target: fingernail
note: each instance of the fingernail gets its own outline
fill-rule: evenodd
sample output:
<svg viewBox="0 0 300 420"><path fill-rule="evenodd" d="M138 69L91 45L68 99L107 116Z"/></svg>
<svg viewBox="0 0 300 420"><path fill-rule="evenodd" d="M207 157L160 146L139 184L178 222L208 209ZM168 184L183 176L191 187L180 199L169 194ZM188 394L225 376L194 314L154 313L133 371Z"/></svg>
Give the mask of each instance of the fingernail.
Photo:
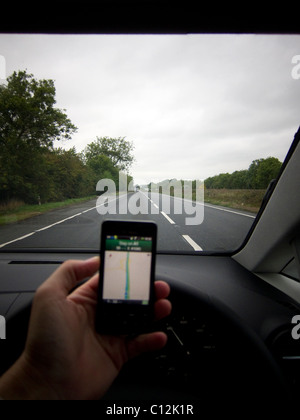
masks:
<svg viewBox="0 0 300 420"><path fill-rule="evenodd" d="M91 262L95 262L96 264L96 262L100 263L100 258L99 256L95 256L90 258L84 261L88 263Z"/></svg>

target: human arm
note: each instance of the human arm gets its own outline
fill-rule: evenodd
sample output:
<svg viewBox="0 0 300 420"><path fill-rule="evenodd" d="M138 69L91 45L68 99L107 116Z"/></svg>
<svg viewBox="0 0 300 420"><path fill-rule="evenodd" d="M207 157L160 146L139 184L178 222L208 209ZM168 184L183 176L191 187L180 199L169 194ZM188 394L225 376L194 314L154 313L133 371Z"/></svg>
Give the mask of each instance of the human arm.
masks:
<svg viewBox="0 0 300 420"><path fill-rule="evenodd" d="M94 399L101 398L105 393L118 374L122 366L130 359L144 352L158 349L164 346L167 339L164 333L158 332L141 335L133 339L123 337L99 335L95 330L95 310L97 302L98 276L99 257L84 261L68 261L61 265L37 291L33 303L29 326L28 335L24 351L17 361L0 379L0 396L5 399ZM160 319L169 314L171 310L171 303L166 299L169 293L169 286L164 282L155 282L156 297L155 308L156 319ZM70 293L78 283L88 277L92 278Z"/></svg>

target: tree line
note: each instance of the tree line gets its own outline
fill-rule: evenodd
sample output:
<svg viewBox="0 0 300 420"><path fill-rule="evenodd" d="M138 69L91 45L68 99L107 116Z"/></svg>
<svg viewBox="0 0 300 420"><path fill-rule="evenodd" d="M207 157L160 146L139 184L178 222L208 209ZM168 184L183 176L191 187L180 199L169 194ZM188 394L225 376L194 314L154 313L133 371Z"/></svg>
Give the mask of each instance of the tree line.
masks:
<svg viewBox="0 0 300 420"><path fill-rule="evenodd" d="M204 182L205 189L267 189L270 182L274 179L276 179L279 174L282 164L277 158L273 157L257 159L252 162L247 170L234 171L233 173L222 173L205 179ZM164 188L165 185L174 185L179 182L183 189L185 180L167 179L156 184L155 183L151 183L147 186L149 190L154 187L161 192ZM191 185L192 191L196 191L196 180L192 180ZM172 189L170 194L173 195ZM184 190L182 190L182 194L184 194Z"/></svg>
<svg viewBox="0 0 300 420"><path fill-rule="evenodd" d="M65 111L55 107L56 102L55 98L56 92L53 80L36 80L33 75L23 71L12 73L5 84L0 85L0 203L16 198L30 204L39 202L60 201L70 198L75 198L94 195L97 182L101 179L108 178L114 180L118 189L119 171L128 172L134 160L133 153L133 144L122 137L117 138L99 137L87 145L83 152L77 153L75 149L65 150L61 148L54 148L54 142L58 140L69 140L78 129L68 117ZM205 188L219 189L223 188L232 189L265 189L271 180L277 177L282 163L272 156L266 159L254 160L247 170L236 171L231 174L225 173L210 177L205 180ZM128 183L133 179L128 175Z"/></svg>
<svg viewBox="0 0 300 420"><path fill-rule="evenodd" d="M5 202L16 198L28 203L59 201L71 198L83 197L96 194L96 185L99 180L105 178L113 179L118 186L119 170L128 171L134 159L133 154L133 144L124 138L97 137L94 141L87 145L83 152L77 153L75 149L65 150L61 148L54 148L54 142L58 140L69 140L78 129L68 117L65 111L55 107L55 98L56 92L53 80L37 80L25 71L19 71L12 74L4 85L0 85L0 202Z"/></svg>
<svg viewBox="0 0 300 420"><path fill-rule="evenodd" d="M205 188L210 189L266 189L271 181L273 179L277 178L282 164L276 157L269 157L264 159L259 159L252 161L252 162L247 170L242 170L231 173L224 173L205 179Z"/></svg>

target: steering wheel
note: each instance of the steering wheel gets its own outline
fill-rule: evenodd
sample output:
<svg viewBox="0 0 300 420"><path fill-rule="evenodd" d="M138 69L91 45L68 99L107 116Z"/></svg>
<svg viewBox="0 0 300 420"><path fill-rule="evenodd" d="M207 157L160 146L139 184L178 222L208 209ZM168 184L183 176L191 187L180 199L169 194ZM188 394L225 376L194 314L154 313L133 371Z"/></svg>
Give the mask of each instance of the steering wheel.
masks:
<svg viewBox="0 0 300 420"><path fill-rule="evenodd" d="M167 346L159 352L145 354L127 363L103 400L108 401L117 400L190 401L210 409L217 403L227 405L234 400L255 407L281 408L290 405L289 391L282 374L272 355L260 337L233 311L218 299L190 288L172 284L172 279L165 279L171 286L170 298L173 308L171 315L154 326L154 330L164 330L169 338ZM2 374L18 357L24 348L29 320L31 304L27 302L25 306L12 317L7 319L7 340L1 340L1 354L0 369Z"/></svg>
<svg viewBox="0 0 300 420"><path fill-rule="evenodd" d="M170 298L173 308L171 316L155 327L165 330L169 338L166 348L154 354L146 354L128 363L104 399L108 401L118 400L167 401L190 401L204 409L218 408L222 406L233 409L245 405L254 409L266 408L269 412L273 409L276 413L290 404L288 387L280 369L266 345L253 329L220 300L195 290L172 285L172 280L164 278L171 286Z"/></svg>

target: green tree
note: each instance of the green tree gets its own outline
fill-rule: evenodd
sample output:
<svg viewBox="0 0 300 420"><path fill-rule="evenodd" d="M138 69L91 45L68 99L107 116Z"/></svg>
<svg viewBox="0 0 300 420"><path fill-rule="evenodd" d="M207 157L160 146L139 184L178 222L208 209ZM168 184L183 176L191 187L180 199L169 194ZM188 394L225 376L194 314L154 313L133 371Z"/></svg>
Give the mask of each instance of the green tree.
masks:
<svg viewBox="0 0 300 420"><path fill-rule="evenodd" d="M44 165L45 161L43 157L48 150L52 150L54 140L70 139L72 134L77 130L65 113L65 110L61 110L55 107L55 96L56 92L53 80L36 80L33 75L23 70L12 74L7 80L7 85L0 85L0 165L1 169L0 178L0 200L12 197L18 197L23 199L27 202L35 201L40 189L44 186L45 180L40 178L46 173Z"/></svg>
<svg viewBox="0 0 300 420"><path fill-rule="evenodd" d="M223 188L232 189L266 189L272 179L274 179L278 176L282 163L277 158L271 157L264 159L258 159L253 161L247 170L236 171L231 174L228 173L216 175L205 180L205 187L208 189L219 189Z"/></svg>
<svg viewBox="0 0 300 420"><path fill-rule="evenodd" d="M117 168L122 171L128 171L134 161L133 152L134 147L132 142L128 141L123 137L116 138L104 137L97 137L95 141L89 144L86 148L84 152L84 157L87 163L99 156L105 156L109 158L113 165Z"/></svg>
<svg viewBox="0 0 300 420"><path fill-rule="evenodd" d="M67 151L63 149L59 148L51 151L46 155L47 178L48 182L46 189L41 192L41 197L43 201L47 200L56 201L88 195L96 193L92 189L88 177L88 171L74 148Z"/></svg>
<svg viewBox="0 0 300 420"><path fill-rule="evenodd" d="M87 169L89 170L91 181L94 188L95 193L95 187L98 181L102 179L111 179L115 182L117 187L118 187L119 174L119 170L113 163L109 157L103 154L99 154L89 158L86 162Z"/></svg>
<svg viewBox="0 0 300 420"><path fill-rule="evenodd" d="M267 188L271 180L276 178L278 175L282 164L277 158L271 157L267 157L269 158L254 160L248 169L249 175L250 188L263 189Z"/></svg>
<svg viewBox="0 0 300 420"><path fill-rule="evenodd" d="M239 170L241 171L236 171L231 174L230 175L226 188L231 189L246 189L247 187L247 175L248 171L246 170Z"/></svg>

